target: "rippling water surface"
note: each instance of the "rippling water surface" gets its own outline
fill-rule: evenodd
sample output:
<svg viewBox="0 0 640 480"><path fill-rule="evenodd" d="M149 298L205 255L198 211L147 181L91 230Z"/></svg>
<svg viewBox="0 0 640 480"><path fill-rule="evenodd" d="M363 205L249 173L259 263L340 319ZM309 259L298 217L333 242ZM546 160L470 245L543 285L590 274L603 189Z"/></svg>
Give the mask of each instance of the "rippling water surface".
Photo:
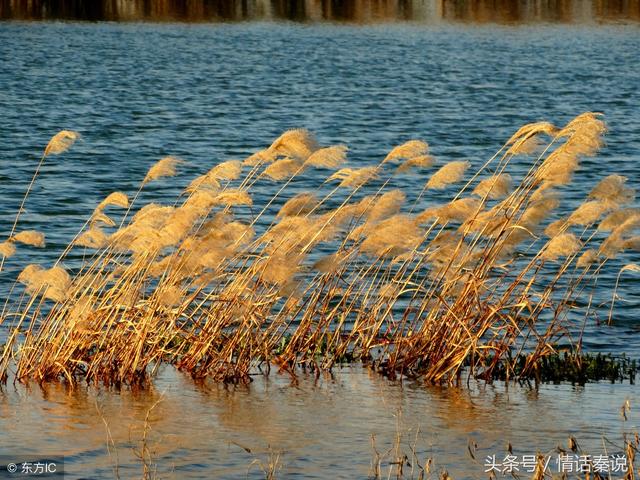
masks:
<svg viewBox="0 0 640 480"><path fill-rule="evenodd" d="M0 232L4 239L45 144L59 128L79 130L83 138L68 154L47 160L28 202L21 226L46 231L48 242L46 250L21 249L5 266L0 283L0 298L7 298L14 277L27 262L52 263L101 199L115 189L133 194L150 165L164 155L177 155L189 162L175 179L150 186L142 201L169 201L196 176L222 160L244 157L265 146L285 129L302 126L316 132L322 144L347 143L353 165L378 162L391 147L412 138L426 139L439 162L466 158L479 168L521 124L543 119L562 124L587 109L604 113L610 129L602 154L583 161L563 208L573 209L599 179L610 173L624 173L633 187L640 187L640 30L636 24L511 25L409 24L343 25L264 22L231 24L45 23L0 22ZM21 388L0 394L0 418L2 451L17 454L29 450L67 456L67 465L77 479L90 464L94 477L111 476L115 458L106 456L107 435L100 409L117 447L124 479L142 470L133 453L147 410L162 397L150 416L157 457L163 468L175 465L175 478L206 476L203 472L242 477L253 460L267 461L268 445L280 452L290 476L358 478L367 474L371 456L370 435L375 433L388 448L395 434L397 410L402 406L402 420L409 428L421 427L421 447L461 479L482 476L465 452L468 437L477 438L484 452L503 450L508 439L525 454L552 447L573 432L595 443L602 433L619 434L618 409L626 397L636 397L635 386L590 385L583 389L550 385L537 392L481 387L470 390L426 390L420 386L400 387L362 373L342 373L337 381L291 387L281 376L235 391L213 386L199 388L167 369L152 393L67 392L55 386L29 392ZM586 348L639 356L637 274L623 276L614 326L587 325ZM603 273L601 287L609 293L621 263L639 260L637 253L625 256ZM295 185L305 190L325 179L311 175ZM426 178L417 174L405 180L419 192ZM523 158L513 168L522 172L529 167Z"/></svg>
<svg viewBox="0 0 640 480"><path fill-rule="evenodd" d="M640 418L635 409L625 422L619 412L626 399L634 402L638 393L633 385L590 384L585 388L562 385L543 385L538 391L471 384L471 388L426 388L422 385L393 383L357 368L337 371L334 378L303 378L295 385L279 374L265 380L260 377L248 387L225 387L218 385L198 385L169 369L162 372L151 392L98 392L91 388L70 392L56 385L27 391L21 387L0 395L0 427L12 437L2 440L3 459L44 455L64 455L67 478L111 478L116 471L123 478L141 478L143 470L142 451L146 445L145 458L151 469L157 468L158 478L264 478L261 467L278 458L279 478L365 478L370 474L376 448L382 457L383 479L393 468L389 463L399 435L401 451L410 455L413 447L422 466L432 457L436 474L445 467L454 479L486 478L485 456L494 455L502 461L510 442L517 457L547 452L554 463L558 444L566 448L569 436L573 434L584 451L598 455L619 453L624 432L638 431ZM475 462L466 450L469 442L478 444Z"/></svg>

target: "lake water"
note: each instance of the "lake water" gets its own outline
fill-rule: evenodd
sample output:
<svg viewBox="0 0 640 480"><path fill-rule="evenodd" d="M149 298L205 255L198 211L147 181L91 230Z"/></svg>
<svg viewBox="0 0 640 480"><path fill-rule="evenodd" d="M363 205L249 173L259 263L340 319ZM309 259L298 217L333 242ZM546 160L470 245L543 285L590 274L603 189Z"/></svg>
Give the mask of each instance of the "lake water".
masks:
<svg viewBox="0 0 640 480"><path fill-rule="evenodd" d="M623 173L633 187L640 188L640 31L632 2L568 2L564 8L516 18L507 8L461 9L406 19L393 1L390 15L351 16L346 23L316 23L308 8L301 22L280 22L296 2L283 2L290 8L282 15L256 15L263 21L232 23L158 23L0 22L0 233L4 239L45 143L60 128L79 130L83 138L68 154L48 160L27 204L21 226L47 232L46 250L23 249L8 261L0 279L0 298L5 299L20 267L31 262L51 263L82 225L99 200L115 189L133 193L151 164L164 155L176 155L190 162L175 179L150 187L143 195L143 202L172 199L194 177L222 160L244 157L265 146L286 129L303 126L315 132L323 144L347 143L352 165L377 163L391 147L412 138L424 138L439 161L466 159L480 167L520 125L541 119L561 125L584 110L603 112L610 129L606 146L597 157L583 161L563 208L573 209L599 179L610 173ZM625 399L637 399L637 387L627 385L543 386L538 390L477 385L467 389L433 389L418 385L400 386L354 368L316 385L309 378L292 387L286 376L272 375L269 381L257 380L248 389L198 385L166 368L152 392L68 391L53 384L44 390L7 387L0 395L0 453L64 455L69 478L110 478L116 461L107 455L107 425L116 448L122 479L142 475L142 462L135 458L147 412L161 398L149 415L151 456L166 478L241 478L260 475L256 459L266 463L271 452L282 452L283 474L295 478L362 478L368 474L372 457L371 434L375 434L382 452L392 445L397 430L416 436L419 453L448 468L455 479L487 477L466 452L469 437L478 441L481 458L492 453L504 455L508 440L521 455L547 451L573 434L595 450L604 434L619 442L622 429L637 429L638 415L623 425L618 412ZM614 325L587 324L586 349L640 356L637 273L622 276ZM609 293L621 264L640 261L637 251L617 260L602 275L600 287ZM119 19L105 15L50 14L49 18ZM38 18L44 15L20 15L1 1L0 17ZM419 191L425 179L416 175L408 180ZM311 177L299 183L302 190L322 180ZM163 20L186 19L167 14ZM431 9L432 2L413 2ZM401 426L393 417L401 411ZM133 15L131 19L158 19Z"/></svg>
<svg viewBox="0 0 640 480"><path fill-rule="evenodd" d="M357 368L336 371L334 378L303 378L293 385L286 376L273 375L266 380L259 376L249 387L228 387L212 384L197 385L169 368L161 373L152 391L119 393L82 388L72 393L57 385L27 390L21 387L0 394L0 417L2 458L17 463L20 458L64 457L65 478L114 478L116 469L121 478L142 478L144 464L139 455L146 444L145 458L151 469L157 468L158 478L264 478L261 468L278 457L278 478L368 478L377 449L381 456L382 478L395 478L394 453L385 454L396 445L400 434L400 451L411 458L416 479L419 470L410 451L413 447L422 466L432 457L434 478L445 467L454 479L487 478L485 457L493 455L502 462L510 442L517 457L541 453L550 457L550 469L556 468L557 445L566 449L570 435L575 436L581 449L594 455L619 453L624 432L635 432L640 428L636 386L599 384L577 387L566 385L544 385L538 390L471 383L471 388L437 388L416 384L399 385ZM626 399L632 402L632 411L625 422L619 412ZM470 442L477 444L474 461L466 449ZM145 424L148 432L143 445Z"/></svg>

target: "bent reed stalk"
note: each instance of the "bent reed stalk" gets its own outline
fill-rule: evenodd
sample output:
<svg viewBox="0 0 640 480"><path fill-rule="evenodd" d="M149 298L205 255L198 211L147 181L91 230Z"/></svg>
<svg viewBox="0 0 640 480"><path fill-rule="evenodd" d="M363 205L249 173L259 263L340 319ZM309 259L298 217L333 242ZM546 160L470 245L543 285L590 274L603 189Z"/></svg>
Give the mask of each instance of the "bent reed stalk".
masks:
<svg viewBox="0 0 640 480"><path fill-rule="evenodd" d="M120 385L145 383L161 364L170 364L196 377L236 383L275 365L294 376L299 366L319 372L343 361L360 361L391 377L408 376L434 383L454 383L466 365L474 375L488 378L499 365L509 377L509 358L518 358L518 375L529 375L539 359L556 353L556 342L569 338L568 322L577 315L577 295L594 283L605 262L639 243L633 234L640 225L639 211L628 207L636 197L619 174L606 178L586 196L585 203L565 218L552 218L583 156L596 154L607 128L599 115L587 111L560 129L544 121L521 127L497 153L456 190L454 186L465 179L472 163L460 160L437 166L425 141L415 139L395 148L376 165L345 167L348 149L343 144L322 148L308 130L288 130L270 146L242 161L225 161L192 181L177 201L167 205L149 204L139 207L120 191L102 201L52 269L29 264L17 279L27 287L23 295L5 306L0 324L13 320L0 359L0 377L6 382L11 367L16 381L80 380ZM169 156L150 168L137 193L151 182L166 181L178 173L181 161ZM299 192L296 181L310 169L337 170L313 191ZM392 187L396 175L420 175L428 172L417 192ZM81 248L93 253L71 273L61 267L68 252ZM526 158L530 165L519 175L506 171L516 157ZM451 193L451 200L420 210L433 192L437 199ZM23 242L37 247L44 238L24 233ZM0 245L0 252L11 253L18 236ZM110 219L118 207L126 210L121 223ZM251 192L270 188L277 192L269 198ZM601 241L598 229L612 231Z"/></svg>

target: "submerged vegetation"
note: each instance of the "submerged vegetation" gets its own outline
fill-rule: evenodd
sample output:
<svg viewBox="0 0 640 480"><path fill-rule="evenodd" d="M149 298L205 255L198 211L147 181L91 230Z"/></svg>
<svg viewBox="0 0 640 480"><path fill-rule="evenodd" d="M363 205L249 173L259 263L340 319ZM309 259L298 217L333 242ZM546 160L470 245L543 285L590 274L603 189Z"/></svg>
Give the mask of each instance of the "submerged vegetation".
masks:
<svg viewBox="0 0 640 480"><path fill-rule="evenodd" d="M391 377L410 376L434 383L453 382L467 366L473 374L492 379L507 370L517 377L535 378L541 364L557 362L556 342L569 339L570 325L586 321L597 307L592 300L597 278L606 263L627 249L639 248L640 210L631 207L636 195L620 174L603 178L572 214L553 218L583 156L596 155L607 129L599 114L583 113L561 128L544 121L522 126L491 159L470 175L470 161L440 163L430 155L426 141L412 140L391 150L376 166L344 167L349 149L345 145L320 146L308 130L288 130L266 148L241 161L224 161L190 182L180 197L165 204L137 205L139 194L149 184L175 176L184 161L168 156L151 167L133 198L116 191L102 201L53 265L27 265L16 280L26 287L20 298L6 300L0 319L8 334L0 353L0 377L6 382L10 369L18 381L80 380L110 384L141 384L165 362L196 377L232 382L248 381L251 375L275 366L294 375L299 366L320 371L342 361L360 361ZM19 248L42 247L46 242L42 232L17 231L19 212L8 240L0 244L3 264ZM315 190L291 195L295 183L310 170L329 171ZM51 155L65 152L78 136L67 130L55 136L46 149L39 166ZM394 177L406 175L425 177L421 191L392 188ZM77 248L87 255L81 267L65 268L65 258ZM526 157L529 167L519 177L508 171L515 157ZM421 201L427 198L447 199L425 209ZM252 194L269 188L270 196ZM624 269L639 270L633 263Z"/></svg>
<svg viewBox="0 0 640 480"><path fill-rule="evenodd" d="M584 384L590 381L606 380L613 383L627 381L633 385L639 369L636 360L629 359L624 355L618 358L611 355L595 354L583 354L571 353L565 352L540 357L532 368L525 369L528 365L528 359L526 355L519 355L516 359L502 362L495 368L490 371L491 379L504 380L511 378L528 381L532 380L537 383L544 382L556 382L567 381L578 384Z"/></svg>

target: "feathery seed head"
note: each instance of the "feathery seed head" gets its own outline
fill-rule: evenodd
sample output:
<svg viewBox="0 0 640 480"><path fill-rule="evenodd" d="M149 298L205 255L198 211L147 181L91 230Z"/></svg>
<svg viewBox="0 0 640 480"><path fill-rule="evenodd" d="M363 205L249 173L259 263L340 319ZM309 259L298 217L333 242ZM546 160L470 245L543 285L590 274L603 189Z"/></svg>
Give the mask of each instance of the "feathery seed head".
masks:
<svg viewBox="0 0 640 480"><path fill-rule="evenodd" d="M67 292L71 284L71 279L67 272L61 267L56 267L46 270L38 265L30 264L18 275L18 282L26 285L28 294L34 295L40 293L46 298L53 300L56 302L61 302L65 300L67 296Z"/></svg>
<svg viewBox="0 0 640 480"><path fill-rule="evenodd" d="M344 145L336 145L316 150L310 155L304 163L305 166L310 167L336 168L346 161L348 147Z"/></svg>
<svg viewBox="0 0 640 480"><path fill-rule="evenodd" d="M640 208L627 208L614 211L605 217L600 223L598 227L598 231L611 231L625 222L626 220L635 216L640 216Z"/></svg>
<svg viewBox="0 0 640 480"><path fill-rule="evenodd" d="M84 247L97 249L105 247L107 245L109 237L98 227L94 226L87 230L77 237L74 243L75 245Z"/></svg>
<svg viewBox="0 0 640 480"><path fill-rule="evenodd" d="M275 160L275 154L273 154L267 149L257 152L246 158L243 162L244 165L252 166L256 166L265 163L271 162Z"/></svg>
<svg viewBox="0 0 640 480"><path fill-rule="evenodd" d="M293 176L304 168L303 164L298 160L291 158L284 158L274 162L265 168L262 174L274 180L279 181Z"/></svg>
<svg viewBox="0 0 640 480"><path fill-rule="evenodd" d="M434 164L435 160L432 156L428 155L422 155L414 157L405 160L396 170L396 174L405 173L409 171L414 168L426 168L430 167Z"/></svg>
<svg viewBox="0 0 640 480"><path fill-rule="evenodd" d="M545 248L541 256L542 259L554 261L561 257L571 256L577 253L582 248L582 244L576 237L576 236L570 233L564 233L558 235L551 239Z"/></svg>
<svg viewBox="0 0 640 480"><path fill-rule="evenodd" d="M589 201L582 204L569 216L568 223L572 225L589 225L597 221L604 214L612 209L612 204L608 201L595 200L593 201Z"/></svg>
<svg viewBox="0 0 640 480"><path fill-rule="evenodd" d="M207 174L196 177L185 189L185 192L189 193L193 193L199 190L218 191L220 188L220 183L216 179L212 177Z"/></svg>
<svg viewBox="0 0 640 480"><path fill-rule="evenodd" d="M97 210L103 210L106 206L110 205L122 208L129 208L129 200L126 194L122 192L114 192L110 194L98 205Z"/></svg>
<svg viewBox="0 0 640 480"><path fill-rule="evenodd" d="M21 243L39 248L45 247L45 236L43 233L33 230L28 230L17 233L11 239L12 241Z"/></svg>
<svg viewBox="0 0 640 480"><path fill-rule="evenodd" d="M314 136L307 129L293 129L285 132L272 143L267 152L272 155L279 155L293 158L299 161L305 161L312 153L318 149L318 145Z"/></svg>
<svg viewBox="0 0 640 480"><path fill-rule="evenodd" d="M301 193L288 200L282 207L276 217L296 216L305 215L314 210L318 204L318 201L315 195L308 193Z"/></svg>
<svg viewBox="0 0 640 480"><path fill-rule="evenodd" d="M99 208L97 208L92 215L90 221L91 224L94 225L98 223L102 223L106 225L111 227L115 226L115 222Z"/></svg>
<svg viewBox="0 0 640 480"><path fill-rule="evenodd" d="M63 153L69 149L76 141L81 136L78 132L67 130L62 130L52 137L49 142L44 152L44 156L47 156L51 154L56 155Z"/></svg>
<svg viewBox="0 0 640 480"><path fill-rule="evenodd" d="M358 169L344 168L331 175L328 180L340 180L339 187L357 188L362 186L366 183L378 176L379 170L377 167L363 167Z"/></svg>
<svg viewBox="0 0 640 480"><path fill-rule="evenodd" d="M592 249L588 249L580 256L576 264L578 268L585 268L590 266L597 261L599 255L597 250Z"/></svg>
<svg viewBox="0 0 640 480"><path fill-rule="evenodd" d="M155 180L165 177L171 177L176 175L176 169L178 164L183 163L183 161L175 157L169 156L161 159L152 166L147 173L143 181L143 185Z"/></svg>
<svg viewBox="0 0 640 480"><path fill-rule="evenodd" d="M484 179L477 185L473 191L473 193L483 198L486 196L489 199L500 199L505 197L510 193L512 186L512 177L507 173L504 173Z"/></svg>
<svg viewBox="0 0 640 480"><path fill-rule="evenodd" d="M625 186L627 179L626 177L619 175L610 175L598 183L592 190L589 195L589 197L599 200L612 202L619 205L629 204L635 200L635 190Z"/></svg>
<svg viewBox="0 0 640 480"><path fill-rule="evenodd" d="M399 213L400 209L406 198L406 195L400 190L396 189L385 193L376 200L372 207L367 210L366 217L369 222L375 222Z"/></svg>
<svg viewBox="0 0 640 480"><path fill-rule="evenodd" d="M383 163L400 160L401 159L409 159L421 156L426 156L428 153L428 144L421 140L410 140L392 149L384 159Z"/></svg>
<svg viewBox="0 0 640 480"><path fill-rule="evenodd" d="M238 179L240 177L242 170L242 162L235 160L228 160L230 161L223 162L219 164L214 167L208 172L206 176L216 180L227 180L229 181Z"/></svg>
<svg viewBox="0 0 640 480"><path fill-rule="evenodd" d="M426 185L426 189L443 189L448 185L459 181L463 178L464 174L471 164L467 161L455 161L447 164L440 168L429 180Z"/></svg>
<svg viewBox="0 0 640 480"><path fill-rule="evenodd" d="M8 258L10 257L15 253L16 249L15 244L11 241L6 241L1 243L0 244L0 256L1 254L4 258Z"/></svg>

